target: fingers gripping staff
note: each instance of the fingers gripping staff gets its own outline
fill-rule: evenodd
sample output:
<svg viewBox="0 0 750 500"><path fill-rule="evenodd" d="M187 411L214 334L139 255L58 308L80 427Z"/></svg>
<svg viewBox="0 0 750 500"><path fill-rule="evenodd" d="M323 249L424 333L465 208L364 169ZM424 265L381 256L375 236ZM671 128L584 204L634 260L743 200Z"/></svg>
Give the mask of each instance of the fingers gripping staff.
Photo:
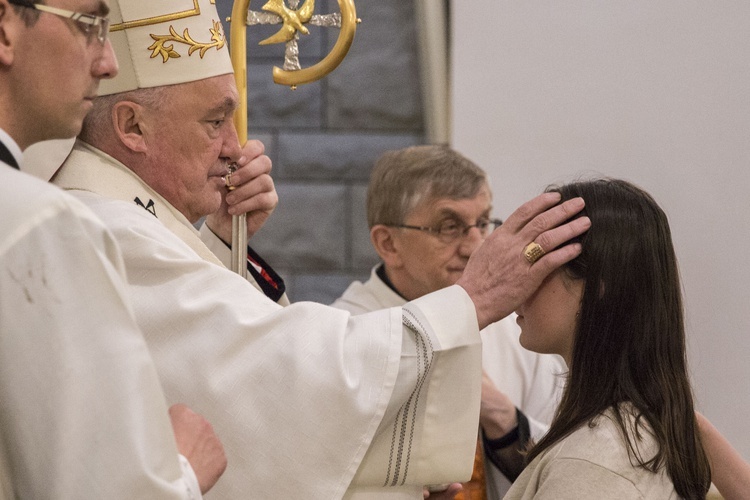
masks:
<svg viewBox="0 0 750 500"><path fill-rule="evenodd" d="M233 191L237 187L233 182L232 175L236 172L237 168L237 164L232 164L227 167L229 171L224 178L226 186L229 191Z"/></svg>
<svg viewBox="0 0 750 500"><path fill-rule="evenodd" d="M581 250L580 244L564 244L569 240L585 232L590 226L590 220L586 217L571 218L583 209L584 201L578 197L560 204L560 196L555 193L545 193L520 206L502 226L492 233L471 257L463 275L457 283L465 289L475 304L480 329L501 319L509 314L536 290L543 280L553 271L579 254Z"/></svg>

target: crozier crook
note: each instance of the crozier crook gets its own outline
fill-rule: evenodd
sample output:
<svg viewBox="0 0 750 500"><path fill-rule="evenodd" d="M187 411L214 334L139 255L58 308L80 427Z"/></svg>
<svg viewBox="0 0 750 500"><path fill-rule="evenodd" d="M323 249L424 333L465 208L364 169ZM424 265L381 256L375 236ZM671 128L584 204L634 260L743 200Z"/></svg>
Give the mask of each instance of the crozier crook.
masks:
<svg viewBox="0 0 750 500"><path fill-rule="evenodd" d="M260 44L286 43L285 63L283 68L273 67L273 78L276 83L290 86L293 90L298 85L317 81L335 69L347 54L353 40L357 24L361 21L357 18L353 0L338 0L340 13L324 15L313 15L314 0L305 0L302 6L298 8L299 0L290 0L288 7L283 0L269 0L262 8L265 12L249 11L250 0L238 0L234 2L230 22L230 54L239 96L239 103L234 117L234 121L240 143L244 144L247 140L247 73L246 32L247 26L259 24L282 24L280 30ZM320 61L314 65L306 68L299 67L298 33L309 34L305 24L327 27L340 27L339 36L332 50ZM232 270L245 278L247 275L247 237L246 214L233 216L232 231Z"/></svg>

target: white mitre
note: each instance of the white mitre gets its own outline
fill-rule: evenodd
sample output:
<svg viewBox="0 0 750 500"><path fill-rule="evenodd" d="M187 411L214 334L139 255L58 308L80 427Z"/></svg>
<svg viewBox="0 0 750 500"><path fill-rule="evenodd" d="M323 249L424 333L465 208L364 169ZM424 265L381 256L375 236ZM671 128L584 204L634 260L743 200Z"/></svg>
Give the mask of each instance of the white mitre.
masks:
<svg viewBox="0 0 750 500"><path fill-rule="evenodd" d="M115 78L101 81L98 95L106 95L138 89L189 82L226 74L233 73L226 40L214 0L111 0L110 5L110 39L119 63L119 73Z"/></svg>

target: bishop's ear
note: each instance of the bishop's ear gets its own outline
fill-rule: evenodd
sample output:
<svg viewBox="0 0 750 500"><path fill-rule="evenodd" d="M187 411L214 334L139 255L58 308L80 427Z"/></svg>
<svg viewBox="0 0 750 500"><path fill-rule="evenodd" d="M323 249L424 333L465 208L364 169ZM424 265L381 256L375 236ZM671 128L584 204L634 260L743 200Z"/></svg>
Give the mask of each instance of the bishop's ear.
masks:
<svg viewBox="0 0 750 500"><path fill-rule="evenodd" d="M371 228L370 235L372 244L382 261L390 268L396 268L401 265L401 259L398 250L398 245L396 240L397 236L394 232L397 229L380 224L376 224Z"/></svg>
<svg viewBox="0 0 750 500"><path fill-rule="evenodd" d="M121 143L134 152L145 152L147 148L147 144L143 133L148 129L148 123L145 109L140 105L131 101L120 101L113 106L112 111L112 121L115 133Z"/></svg>
<svg viewBox="0 0 750 500"><path fill-rule="evenodd" d="M15 15L11 6L7 0L0 0L0 65L7 67L11 66L14 60L14 41L16 40L23 23L19 16Z"/></svg>

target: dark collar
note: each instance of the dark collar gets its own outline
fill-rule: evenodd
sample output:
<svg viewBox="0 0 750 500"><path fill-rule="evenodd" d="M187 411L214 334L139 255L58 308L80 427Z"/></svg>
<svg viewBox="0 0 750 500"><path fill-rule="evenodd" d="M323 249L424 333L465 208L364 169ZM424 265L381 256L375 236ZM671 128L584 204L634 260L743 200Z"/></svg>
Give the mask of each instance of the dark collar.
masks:
<svg viewBox="0 0 750 500"><path fill-rule="evenodd" d="M0 141L0 160L16 169L20 169L15 157L5 145Z"/></svg>
<svg viewBox="0 0 750 500"><path fill-rule="evenodd" d="M386 273L384 264L382 262L376 270L376 275L394 292L402 298L406 300L401 293L397 290L388 277Z"/></svg>

